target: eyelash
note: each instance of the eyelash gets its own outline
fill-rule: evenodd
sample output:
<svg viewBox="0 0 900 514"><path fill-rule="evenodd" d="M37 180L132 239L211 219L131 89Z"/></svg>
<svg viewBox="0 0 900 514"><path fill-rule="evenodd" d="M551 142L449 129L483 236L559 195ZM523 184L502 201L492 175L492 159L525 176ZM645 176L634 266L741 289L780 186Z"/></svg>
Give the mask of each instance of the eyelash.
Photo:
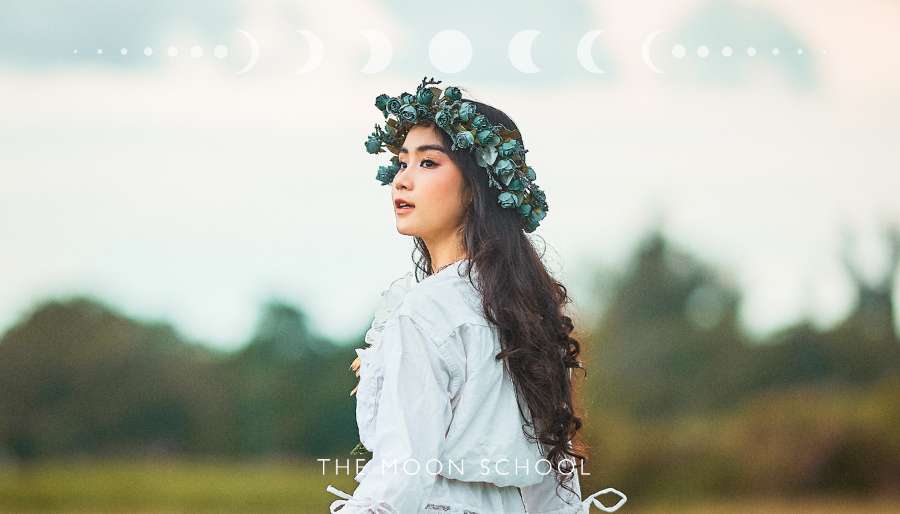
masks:
<svg viewBox="0 0 900 514"><path fill-rule="evenodd" d="M434 165L438 164L434 161L430 159L425 159L421 162L430 162ZM400 169L405 169L405 168L407 164L408 163L402 162L400 164Z"/></svg>

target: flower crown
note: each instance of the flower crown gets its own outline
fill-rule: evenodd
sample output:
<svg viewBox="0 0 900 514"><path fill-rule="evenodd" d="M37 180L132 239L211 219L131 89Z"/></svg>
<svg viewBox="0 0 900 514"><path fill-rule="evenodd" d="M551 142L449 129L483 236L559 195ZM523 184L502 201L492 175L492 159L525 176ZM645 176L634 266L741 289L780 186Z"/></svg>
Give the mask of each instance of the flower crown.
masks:
<svg viewBox="0 0 900 514"><path fill-rule="evenodd" d="M417 123L431 121L449 135L452 141L451 150L466 149L474 153L475 162L487 171L489 185L499 190L498 203L502 208L515 208L522 219L524 232L533 232L549 210L545 195L535 182L536 176L534 169L525 163L525 150L518 130L510 130L501 124L494 124L483 114L478 114L475 103L463 100L459 87L450 86L443 89L428 86L442 83L425 77L414 94L404 92L397 97L381 94L374 101L386 120L384 129L376 123L374 132L368 136L364 146L371 155L387 150L394 154L389 165L379 167L376 177L383 186L391 183L400 168L399 155L400 148L410 128Z"/></svg>

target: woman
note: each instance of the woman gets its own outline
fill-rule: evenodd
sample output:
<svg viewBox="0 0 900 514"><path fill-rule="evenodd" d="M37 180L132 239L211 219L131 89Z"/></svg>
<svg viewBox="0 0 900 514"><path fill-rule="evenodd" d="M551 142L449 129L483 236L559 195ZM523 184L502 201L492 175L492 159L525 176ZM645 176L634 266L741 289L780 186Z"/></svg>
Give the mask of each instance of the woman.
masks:
<svg viewBox="0 0 900 514"><path fill-rule="evenodd" d="M329 485L327 490L343 498L332 502L331 512L351 513L572 514L588 511L591 502L610 513L625 502L625 496L613 489L601 490L582 502L576 464L584 458L575 437L582 424L574 405L570 369L580 367L578 341L571 337L573 322L562 311L568 300L566 289L548 273L526 233L534 231L549 208L531 167L527 166L521 134L509 116L483 103L463 98L459 89L427 87L440 81L423 80L415 94L379 95L375 102L387 120L384 129L376 125L365 146L370 153L393 152L392 165L380 167L376 178L390 187L398 232L415 238L416 269L395 280L384 292L372 326L351 368L358 375L356 416L361 443L373 456L355 478L360 483L352 496ZM622 497L614 507L604 507L595 496L611 491Z"/></svg>

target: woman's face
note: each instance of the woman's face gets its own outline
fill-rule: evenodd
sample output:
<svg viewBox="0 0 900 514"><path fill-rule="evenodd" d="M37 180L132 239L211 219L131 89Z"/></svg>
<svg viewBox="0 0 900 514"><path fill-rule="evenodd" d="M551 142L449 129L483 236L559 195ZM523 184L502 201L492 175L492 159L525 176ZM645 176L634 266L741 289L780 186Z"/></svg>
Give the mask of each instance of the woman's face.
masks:
<svg viewBox="0 0 900 514"><path fill-rule="evenodd" d="M392 197L397 229L402 234L419 237L428 242L437 242L446 237L452 237L460 225L464 210L463 194L465 185L462 172L450 158L439 134L434 127L416 125L409 130L399 154L400 168L392 182ZM399 207L400 202L408 202L412 207Z"/></svg>

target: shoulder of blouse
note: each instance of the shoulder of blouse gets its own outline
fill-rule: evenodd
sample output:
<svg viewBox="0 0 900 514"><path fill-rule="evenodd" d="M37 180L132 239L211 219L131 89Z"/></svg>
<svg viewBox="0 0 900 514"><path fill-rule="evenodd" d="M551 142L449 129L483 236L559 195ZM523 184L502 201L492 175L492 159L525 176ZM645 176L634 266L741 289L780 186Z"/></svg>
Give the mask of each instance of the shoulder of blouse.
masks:
<svg viewBox="0 0 900 514"><path fill-rule="evenodd" d="M437 344L444 342L460 327L467 324L490 326L489 322L484 318L481 308L481 299L478 292L465 274L466 268L471 262L464 259L412 285L395 311L398 316L404 315L411 317L425 334ZM473 269L473 280L477 280L477 271Z"/></svg>

